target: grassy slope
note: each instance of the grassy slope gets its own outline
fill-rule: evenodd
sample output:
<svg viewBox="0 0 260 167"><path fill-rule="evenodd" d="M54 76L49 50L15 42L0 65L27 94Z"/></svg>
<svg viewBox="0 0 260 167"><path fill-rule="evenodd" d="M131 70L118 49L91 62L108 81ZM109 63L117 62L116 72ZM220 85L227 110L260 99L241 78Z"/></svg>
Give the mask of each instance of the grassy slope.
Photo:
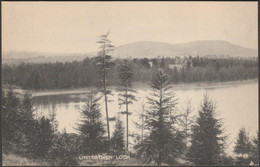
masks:
<svg viewBox="0 0 260 167"><path fill-rule="evenodd" d="M146 164L141 162L142 161L135 158L129 158L131 159L119 160L97 160L85 160L79 161L79 165L82 166L157 166L157 164L155 162L149 163ZM180 158L175 160L178 160L175 162L176 163L169 166L178 166L183 165L188 166L186 165L191 165L191 164L184 160ZM168 165L163 163L161 166L168 166Z"/></svg>
<svg viewBox="0 0 260 167"><path fill-rule="evenodd" d="M99 161L95 160L84 160L80 161L80 166L156 166L156 164L144 164L140 162L140 160L138 161L137 159L133 158L129 159L123 160L116 160L110 161L112 160L97 160Z"/></svg>
<svg viewBox="0 0 260 167"><path fill-rule="evenodd" d="M115 160L111 161L107 160L108 161L102 160L104 161L100 160L98 161L96 160L85 160L79 161L79 165L82 166L134 166L138 165L145 166L156 166L156 164L143 164L136 159L132 158L134 159L122 160ZM3 154L3 166L48 166L50 165L46 162L40 162L36 160L33 160L19 156L20 155L11 154L5 155L7 154Z"/></svg>
<svg viewBox="0 0 260 167"><path fill-rule="evenodd" d="M146 164L144 164L139 160L135 158L130 158L132 159L120 160L112 160L114 161L106 160L85 160L79 161L79 165L82 166L158 166L154 163ZM20 155L11 154L5 155L7 154L3 154L3 166L48 166L50 165L46 162L37 160L33 160L19 156ZM166 165L167 164L162 164L162 166ZM177 164L175 165L179 165L181 164Z"/></svg>

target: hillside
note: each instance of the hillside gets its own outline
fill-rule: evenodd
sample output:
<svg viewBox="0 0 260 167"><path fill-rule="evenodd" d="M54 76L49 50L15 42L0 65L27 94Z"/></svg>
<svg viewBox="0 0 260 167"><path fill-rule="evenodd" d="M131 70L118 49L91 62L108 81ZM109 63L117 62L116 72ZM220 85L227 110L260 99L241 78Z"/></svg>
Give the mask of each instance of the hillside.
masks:
<svg viewBox="0 0 260 167"><path fill-rule="evenodd" d="M182 56L198 56L219 57L242 57L246 58L251 57L257 57L259 52L255 49L251 49L236 45L226 41L216 40L204 40L202 41L196 41L187 43L177 44L172 44L159 42L143 41L128 44L119 46L115 48L112 54L115 58L152 58L159 56L169 57ZM57 54L34 52L8 52L2 54L3 63L8 64L15 64L23 62L32 63L57 62L57 61L62 62L82 61L86 57L92 57L96 55L96 53L85 53L63 54Z"/></svg>
<svg viewBox="0 0 260 167"><path fill-rule="evenodd" d="M220 56L224 55L224 56L228 55L231 57L254 57L258 55L257 50L247 48L237 45L231 43L226 41L214 40L206 40L204 41L196 41L188 43L176 44L172 44L156 42L138 42L125 45L117 47L114 51L113 55L116 57L129 57L136 58L145 57L150 58L160 56L168 57L181 56L189 56L187 55L195 56L199 55L200 56Z"/></svg>
<svg viewBox="0 0 260 167"><path fill-rule="evenodd" d="M113 56L123 58L127 57L138 58L144 58L144 57L148 58L160 56L171 57L174 55L179 55L183 53L179 52L176 52L174 49L172 44L158 42L140 41L141 42L137 42L119 46L115 48L115 49L113 52Z"/></svg>

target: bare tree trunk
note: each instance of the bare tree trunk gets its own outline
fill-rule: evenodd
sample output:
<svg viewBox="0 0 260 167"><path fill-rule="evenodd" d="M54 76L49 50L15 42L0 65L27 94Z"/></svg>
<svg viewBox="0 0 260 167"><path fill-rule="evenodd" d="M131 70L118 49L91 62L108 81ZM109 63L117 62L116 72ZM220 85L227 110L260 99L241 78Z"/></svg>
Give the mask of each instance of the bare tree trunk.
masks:
<svg viewBox="0 0 260 167"><path fill-rule="evenodd" d="M107 92L106 87L106 78L105 63L105 54L102 56L104 56L103 61L103 69L104 69L103 73L103 77L104 91L105 105L106 114L107 124L108 139L109 145L109 151L110 149L110 131L109 122L108 109L107 100L107 96L106 92L107 94L106 90Z"/></svg>
<svg viewBox="0 0 260 167"><path fill-rule="evenodd" d="M162 153L160 149L158 157L157 166L161 166L162 158Z"/></svg>
<svg viewBox="0 0 260 167"><path fill-rule="evenodd" d="M108 137L109 142L110 140L110 134L109 121L108 110L107 101L107 97L105 93L104 97L105 95L105 107L106 113L107 125ZM106 89L105 90L106 92Z"/></svg>
<svg viewBox="0 0 260 167"><path fill-rule="evenodd" d="M144 114L144 105L142 105L142 133L141 131L142 135L142 145L143 143L144 139L143 141L144 136L143 133L144 129L143 125L144 127L144 120L143 116L144 118L143 112Z"/></svg>
<svg viewBox="0 0 260 167"><path fill-rule="evenodd" d="M126 132L127 130L126 134L127 138L126 147L127 152L128 150L128 114L129 116L128 109L128 98L127 97L128 93L127 95L128 91L126 86L126 121L127 127Z"/></svg>

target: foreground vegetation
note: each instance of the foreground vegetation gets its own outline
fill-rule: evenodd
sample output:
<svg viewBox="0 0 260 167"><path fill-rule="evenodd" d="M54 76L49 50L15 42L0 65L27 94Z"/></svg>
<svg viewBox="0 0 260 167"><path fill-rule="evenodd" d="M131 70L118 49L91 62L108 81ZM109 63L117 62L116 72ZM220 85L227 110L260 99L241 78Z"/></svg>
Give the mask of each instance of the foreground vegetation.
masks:
<svg viewBox="0 0 260 167"><path fill-rule="evenodd" d="M194 112L190 101L183 108L181 115L176 109L177 101L175 96L171 94L167 81L169 77L160 71L153 79L150 86L153 91L152 95L148 99L148 107L140 116L144 118L136 127L143 133L139 134L134 134L135 143L134 150L128 151L126 145L127 140L124 131L124 126L118 116L116 120L115 130L109 142L106 136L105 125L102 121L99 104L100 98L94 90L90 90L87 99L85 107L81 109L81 121L77 122L78 126L78 134L57 131L58 124L56 120L56 112L54 106L50 111L48 117L39 117L33 106L31 96L26 93L23 95L14 93L11 89L3 93L3 144L4 164L14 165L21 162L19 165L39 165L43 164L68 166L69 165L158 165L247 165L253 162L255 164L259 163L259 132L253 140L250 140L245 129L241 129L237 138L234 152L237 156L235 159L225 154L225 143L226 137L222 130L223 125L221 119L215 116L215 107L214 103L206 93L198 110L199 116L195 118L193 116ZM100 161L98 160L79 160L79 155L102 155L116 155L126 154L131 156L131 159L123 160ZM18 159L14 164L13 158Z"/></svg>
<svg viewBox="0 0 260 167"><path fill-rule="evenodd" d="M159 165L238 165L259 164L259 132L252 142L248 137L245 129L240 130L234 151L237 156L235 159L226 154L226 136L223 129L224 125L220 118L216 116L215 104L206 93L198 110L198 117L194 117L191 101L187 101L187 105L183 109L181 113L177 110L178 101L171 89L170 82L191 81L194 75L196 79L215 81L226 75L233 80L255 78L257 73L255 63L248 60L220 60L216 63L211 63L211 59L190 58L191 64L179 71L175 67L172 71L166 65L166 61L161 61L158 68L155 62L151 68L148 59L134 60L113 60L107 53L113 48L107 34L101 36L99 55L93 59L85 59L83 63L78 62L34 65L24 64L17 67L5 67L5 82L15 84L22 84L23 88L43 89L66 88L92 85L92 89L87 93L87 99L84 108L80 108L81 116L77 129L78 133L67 133L66 130L58 131L58 123L56 119L56 107L51 108L48 117L38 116L33 104L31 95L26 92L22 94L14 93L13 89L2 91L3 103L3 147L4 161L8 160L8 155L15 155L41 162L48 162L48 165L58 165L62 166L81 165ZM131 115L128 106L135 102L135 90L131 87L134 80L141 80L150 81L149 85L152 92L147 99L146 108L139 114L141 121L136 122L136 127L142 134L131 134L135 141L133 150L128 150L129 134L128 120ZM114 83L120 92L119 99L119 106L126 109L119 112L117 117L109 117L109 110L107 103L112 92L107 86ZM131 159L118 161L114 158L108 161L90 160L80 161L79 155L91 156L96 155L109 155L113 156L130 155ZM105 101L106 124L101 120L102 114L100 105L102 96ZM110 135L109 121L116 121L114 133ZM134 67L137 62L142 63L140 72L134 71L139 69ZM123 125L120 114L126 115L126 125ZM219 73L225 64L229 67L223 73ZM86 70L73 71L73 68L86 68ZM232 68L244 70L238 72ZM81 85L83 80L85 84ZM32 162L26 160L29 164ZM192 74L191 76L185 74Z"/></svg>

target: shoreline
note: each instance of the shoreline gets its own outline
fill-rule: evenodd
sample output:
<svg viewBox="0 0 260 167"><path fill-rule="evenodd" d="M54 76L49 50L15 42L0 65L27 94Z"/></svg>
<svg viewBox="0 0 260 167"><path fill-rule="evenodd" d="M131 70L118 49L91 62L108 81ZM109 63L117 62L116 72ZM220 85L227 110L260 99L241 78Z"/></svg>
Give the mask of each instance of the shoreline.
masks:
<svg viewBox="0 0 260 167"><path fill-rule="evenodd" d="M173 86L173 90L190 89L209 89L226 87L231 86L237 86L247 84L258 83L258 79L253 79L251 80L236 81L218 82L211 83L209 82L187 83L183 83L173 84L170 85ZM91 87L84 87L86 88L67 89L62 89L56 90L58 89L50 90L36 91L28 90L32 95L32 97L46 96L57 95L76 94L83 94L88 92ZM143 83L137 82L139 83L133 83L133 88L139 89L148 90L150 89L148 85L148 83ZM109 89L113 89L113 91L116 87L114 86L109 87ZM20 89L19 93L20 92L25 91Z"/></svg>

